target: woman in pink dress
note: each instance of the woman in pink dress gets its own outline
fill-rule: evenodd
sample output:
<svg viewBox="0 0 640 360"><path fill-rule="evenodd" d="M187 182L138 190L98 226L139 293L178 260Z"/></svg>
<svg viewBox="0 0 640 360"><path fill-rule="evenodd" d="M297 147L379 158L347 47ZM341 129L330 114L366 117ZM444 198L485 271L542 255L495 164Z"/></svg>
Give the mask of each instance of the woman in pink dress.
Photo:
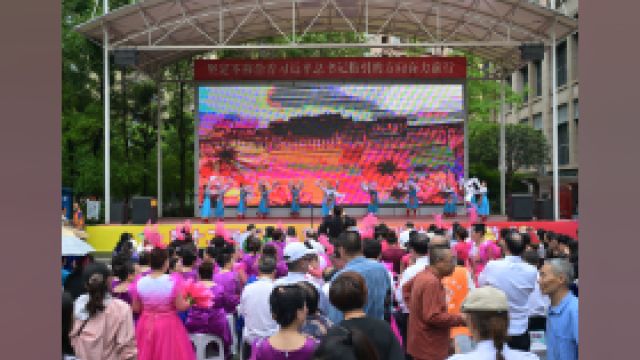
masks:
<svg viewBox="0 0 640 360"><path fill-rule="evenodd" d="M179 274L173 275L166 275L169 266L168 253L166 249L154 248L150 254L150 261L151 273L141 278L131 286L132 307L133 311L141 313L136 327L136 336L139 360L195 360L196 358L194 350L184 326L177 314L178 311L186 311L189 307L189 303L185 299L182 282L182 278Z"/></svg>

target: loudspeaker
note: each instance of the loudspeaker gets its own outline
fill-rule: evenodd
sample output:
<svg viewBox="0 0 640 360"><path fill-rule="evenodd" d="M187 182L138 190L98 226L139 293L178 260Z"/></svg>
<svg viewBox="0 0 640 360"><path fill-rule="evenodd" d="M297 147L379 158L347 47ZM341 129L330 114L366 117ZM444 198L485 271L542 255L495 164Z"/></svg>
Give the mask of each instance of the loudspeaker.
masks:
<svg viewBox="0 0 640 360"><path fill-rule="evenodd" d="M133 197L132 200L133 209L132 214L132 224L146 224L149 220L153 223L157 222L157 213L156 209L155 200L150 197Z"/></svg>
<svg viewBox="0 0 640 360"><path fill-rule="evenodd" d="M536 216L538 220L553 220L553 203L551 199L540 199L536 201Z"/></svg>
<svg viewBox="0 0 640 360"><path fill-rule="evenodd" d="M121 201L116 201L111 203L110 210L110 222L113 224L126 224L128 220L128 212L126 208L125 203Z"/></svg>
<svg viewBox="0 0 640 360"><path fill-rule="evenodd" d="M519 47L521 53L521 57L523 61L530 61L543 60L544 56L544 44L524 44Z"/></svg>
<svg viewBox="0 0 640 360"><path fill-rule="evenodd" d="M114 64L118 66L135 66L137 63L138 54L136 50L113 50L114 58Z"/></svg>
<svg viewBox="0 0 640 360"><path fill-rule="evenodd" d="M512 194L508 213L509 218L513 220L531 220L533 217L533 196L530 194Z"/></svg>

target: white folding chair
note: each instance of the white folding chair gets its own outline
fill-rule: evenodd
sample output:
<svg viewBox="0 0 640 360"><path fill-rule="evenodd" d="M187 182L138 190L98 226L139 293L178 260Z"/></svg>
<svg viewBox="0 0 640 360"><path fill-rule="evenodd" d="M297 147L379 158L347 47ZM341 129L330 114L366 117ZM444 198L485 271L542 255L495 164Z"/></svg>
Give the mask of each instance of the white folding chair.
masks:
<svg viewBox="0 0 640 360"><path fill-rule="evenodd" d="M208 334L195 333L190 335L190 339L194 345L196 352L197 360L225 360L224 346L223 341L219 337ZM211 343L215 343L218 347L218 351L216 355L212 357L207 357L207 348Z"/></svg>

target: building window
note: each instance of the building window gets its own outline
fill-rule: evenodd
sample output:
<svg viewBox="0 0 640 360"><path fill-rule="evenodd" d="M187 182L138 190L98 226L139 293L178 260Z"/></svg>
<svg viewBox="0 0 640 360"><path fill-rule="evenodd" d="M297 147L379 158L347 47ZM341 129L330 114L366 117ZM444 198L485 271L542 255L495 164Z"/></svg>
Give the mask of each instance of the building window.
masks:
<svg viewBox="0 0 640 360"><path fill-rule="evenodd" d="M567 42L565 41L556 46L556 65L557 83L558 87L565 85L567 82Z"/></svg>
<svg viewBox="0 0 640 360"><path fill-rule="evenodd" d="M539 60L534 62L536 81L535 87L536 89L536 96L542 96L542 62L543 61Z"/></svg>
<svg viewBox="0 0 640 360"><path fill-rule="evenodd" d="M578 68L579 64L578 57L579 44L578 39L578 33L576 32L573 36L574 43L572 59L572 63L573 69L572 73L573 75L573 79L571 80L578 80Z"/></svg>
<svg viewBox="0 0 640 360"><path fill-rule="evenodd" d="M524 118L520 120L519 123L522 125L528 125L528 118Z"/></svg>
<svg viewBox="0 0 640 360"><path fill-rule="evenodd" d="M533 115L533 125L534 129L542 131L543 129L542 118L542 114L540 113L538 113Z"/></svg>
<svg viewBox="0 0 640 360"><path fill-rule="evenodd" d="M574 119L577 120L579 119L579 100L575 99L573 104L574 106Z"/></svg>
<svg viewBox="0 0 640 360"><path fill-rule="evenodd" d="M558 161L559 165L565 165L569 163L569 138L568 115L568 108L566 103L558 107Z"/></svg>
<svg viewBox="0 0 640 360"><path fill-rule="evenodd" d="M509 75L506 80L505 84L506 90L512 91L513 87L513 80L512 75ZM510 112L512 105L510 102L506 101L505 104L505 110Z"/></svg>
<svg viewBox="0 0 640 360"><path fill-rule="evenodd" d="M526 102L528 101L528 90L529 86L528 79L528 65L519 70L522 78L522 82L523 86L522 87L523 97L523 101Z"/></svg>

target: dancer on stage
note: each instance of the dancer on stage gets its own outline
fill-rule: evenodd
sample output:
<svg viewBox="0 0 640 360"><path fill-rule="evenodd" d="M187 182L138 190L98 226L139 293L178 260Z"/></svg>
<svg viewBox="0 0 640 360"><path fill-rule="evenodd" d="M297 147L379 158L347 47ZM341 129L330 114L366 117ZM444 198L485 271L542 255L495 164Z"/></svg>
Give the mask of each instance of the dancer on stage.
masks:
<svg viewBox="0 0 640 360"><path fill-rule="evenodd" d="M264 181L260 181L258 187L258 191L260 194L260 201L258 209L258 217L266 218L269 213L269 195L272 189L268 187L268 184Z"/></svg>
<svg viewBox="0 0 640 360"><path fill-rule="evenodd" d="M203 198L201 208L201 217L203 222L207 223L209 222L209 218L211 214L211 192L214 178L213 177L209 179L207 184L203 186Z"/></svg>
<svg viewBox="0 0 640 360"><path fill-rule="evenodd" d="M444 217L455 217L457 214L457 199L458 201L457 195L454 189L448 186L444 190L445 194L446 192L447 199L444 205L443 211Z"/></svg>
<svg viewBox="0 0 640 360"><path fill-rule="evenodd" d="M478 215L481 217L482 221L486 221L490 213L490 206L487 194L488 190L486 181L482 181L479 188L478 193L479 201L477 205Z"/></svg>
<svg viewBox="0 0 640 360"><path fill-rule="evenodd" d="M216 190L216 202L215 217L219 220L224 220L224 212L225 208L224 203L224 197L227 192L231 187L230 183L225 184L219 183Z"/></svg>
<svg viewBox="0 0 640 360"><path fill-rule="evenodd" d="M333 186L325 180L318 180L316 183L319 188L323 191L322 213L322 217L329 216L333 211L336 201L336 197L343 197L344 195L337 192L339 183L337 180L335 187Z"/></svg>
<svg viewBox="0 0 640 360"><path fill-rule="evenodd" d="M411 177L404 185L405 190L408 194L408 198L406 204L406 215L409 216L410 212L413 212L414 217L418 216L417 215L417 211L419 207L419 203L418 192L419 188L417 179L415 177Z"/></svg>
<svg viewBox="0 0 640 360"><path fill-rule="evenodd" d="M361 186L364 191L368 193L370 197L370 201L368 207L368 213L374 214L378 214L379 207L378 192L376 183L374 182L369 183L363 182Z"/></svg>
<svg viewBox="0 0 640 360"><path fill-rule="evenodd" d="M247 197L251 192L251 188L247 185L243 185L241 182L239 189L239 200L237 208L237 217L241 219L244 219L246 215L247 205Z"/></svg>
<svg viewBox="0 0 640 360"><path fill-rule="evenodd" d="M291 205L290 212L292 217L298 218L300 214L300 201L301 193L303 186L303 182L301 181L295 182L291 180L289 184L289 188L291 195Z"/></svg>

